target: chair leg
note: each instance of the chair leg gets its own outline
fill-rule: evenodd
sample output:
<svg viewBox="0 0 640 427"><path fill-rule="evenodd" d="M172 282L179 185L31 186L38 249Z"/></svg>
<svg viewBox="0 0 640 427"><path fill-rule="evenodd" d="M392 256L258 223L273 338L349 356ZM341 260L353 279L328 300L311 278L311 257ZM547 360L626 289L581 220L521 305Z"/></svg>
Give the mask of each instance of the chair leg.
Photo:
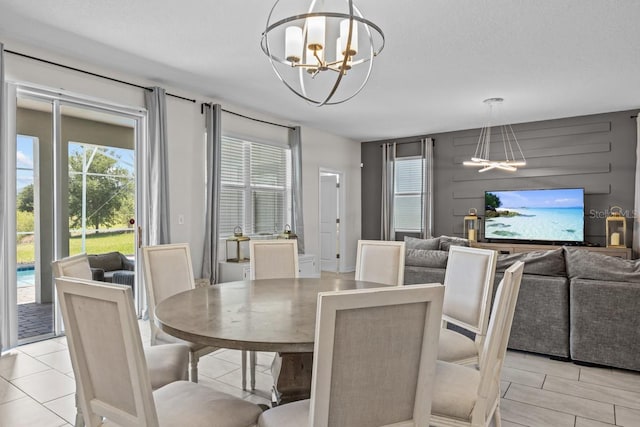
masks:
<svg viewBox="0 0 640 427"><path fill-rule="evenodd" d="M192 352L189 353L190 363L190 381L194 383L198 383L198 367L199 357L196 353Z"/></svg>
<svg viewBox="0 0 640 427"><path fill-rule="evenodd" d="M246 379L247 359L247 351L242 349L241 354L242 376L241 374L242 382L242 390L246 392Z"/></svg>
<svg viewBox="0 0 640 427"><path fill-rule="evenodd" d="M501 421L500 407L498 406L495 411L494 414L494 423L495 427L500 427L502 426Z"/></svg>
<svg viewBox="0 0 640 427"><path fill-rule="evenodd" d="M76 413L75 422L74 427L83 427L85 426L84 419L81 408L78 401L78 396L76 392L75 397L75 403L77 412Z"/></svg>
<svg viewBox="0 0 640 427"><path fill-rule="evenodd" d="M251 351L250 354L250 373L251 391L255 390L255 375L257 354L255 351Z"/></svg>

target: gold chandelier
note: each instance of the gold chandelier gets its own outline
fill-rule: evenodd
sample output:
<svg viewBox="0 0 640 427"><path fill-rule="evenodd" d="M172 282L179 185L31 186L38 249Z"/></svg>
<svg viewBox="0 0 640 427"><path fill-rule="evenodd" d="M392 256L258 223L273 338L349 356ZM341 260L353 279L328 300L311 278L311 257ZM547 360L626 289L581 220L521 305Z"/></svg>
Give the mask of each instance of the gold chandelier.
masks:
<svg viewBox="0 0 640 427"><path fill-rule="evenodd" d="M365 18L352 0L312 0L306 13L294 13L297 6L276 0L268 17L266 26L261 39L261 48L268 58L275 73L288 89L311 104L317 106L340 104L354 97L364 88L371 74L373 60L384 48L385 39L382 30L376 25ZM295 14L282 18L276 18L284 12ZM334 39L335 43L327 42Z"/></svg>
<svg viewBox="0 0 640 427"><path fill-rule="evenodd" d="M488 119L480 134L475 152L470 161L464 161L462 165L480 167L479 172L484 172L494 169L498 169L508 171L517 171L517 167L521 167L526 165L526 160L512 128L510 124L498 126L499 132L498 136L502 141L504 156L504 160L490 160L490 148L492 136L492 111L495 104L499 105L505 100L502 98L490 98L483 101L488 107Z"/></svg>

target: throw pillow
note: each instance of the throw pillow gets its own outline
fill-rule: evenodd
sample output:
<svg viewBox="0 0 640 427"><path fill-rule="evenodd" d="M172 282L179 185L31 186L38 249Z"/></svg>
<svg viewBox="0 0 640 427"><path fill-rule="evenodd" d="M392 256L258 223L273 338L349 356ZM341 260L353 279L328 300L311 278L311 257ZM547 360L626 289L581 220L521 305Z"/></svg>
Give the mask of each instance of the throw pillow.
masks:
<svg viewBox="0 0 640 427"><path fill-rule="evenodd" d="M451 246L461 246L470 247L468 239L443 235L439 237L440 241L439 245L439 249L444 251L448 251Z"/></svg>
<svg viewBox="0 0 640 427"><path fill-rule="evenodd" d="M545 251L537 251L509 254L499 254L496 266L496 273L502 273L516 261L522 261L525 263L524 268L524 273L545 276L557 276L566 277L565 255L562 248Z"/></svg>
<svg viewBox="0 0 640 427"><path fill-rule="evenodd" d="M423 239L406 236L404 238L405 244L405 248L408 249L433 250L439 250L439 238Z"/></svg>

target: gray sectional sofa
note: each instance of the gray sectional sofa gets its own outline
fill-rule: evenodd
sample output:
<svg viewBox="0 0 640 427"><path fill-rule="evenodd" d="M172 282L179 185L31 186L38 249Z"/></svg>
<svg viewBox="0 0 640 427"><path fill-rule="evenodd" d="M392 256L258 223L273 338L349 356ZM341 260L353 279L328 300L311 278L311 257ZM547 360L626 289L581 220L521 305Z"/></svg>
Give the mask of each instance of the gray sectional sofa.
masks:
<svg viewBox="0 0 640 427"><path fill-rule="evenodd" d="M578 248L566 247L552 250L499 255L496 270L496 285L501 280L504 272L516 260L526 262L508 348L548 355L588 363L640 371L640 260L625 260ZM422 239L406 238L405 284L443 282L449 246L454 245L469 245L465 239L442 236L434 239Z"/></svg>

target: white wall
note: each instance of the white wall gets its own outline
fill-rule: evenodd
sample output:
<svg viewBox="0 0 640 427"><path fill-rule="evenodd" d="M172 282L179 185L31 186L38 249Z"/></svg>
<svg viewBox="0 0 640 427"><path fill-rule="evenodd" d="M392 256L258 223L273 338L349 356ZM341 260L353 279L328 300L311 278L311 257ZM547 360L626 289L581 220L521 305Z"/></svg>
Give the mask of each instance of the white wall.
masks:
<svg viewBox="0 0 640 427"><path fill-rule="evenodd" d="M170 216L171 242L190 242L195 272L197 277L201 269L204 226L204 117L200 111L200 102L220 102L213 98L147 80L143 77L128 75L44 51L37 48L8 40L3 40L6 49L15 51L126 81L146 86L162 86L170 93L196 99L197 104L167 96L167 109L169 148ZM333 135L310 127L302 126L303 180L303 204L306 246L306 253L320 254L318 212L319 187L318 176L320 167L344 172L347 195L346 220L344 224L347 240L346 266L355 265L355 253L360 231L360 146L358 142ZM62 89L69 92L92 97L131 107L144 108L144 90L5 53L5 79L9 81ZM263 140L287 141L286 129L263 124L223 113L223 132ZM257 118L287 125L296 124L221 102L225 109ZM178 224L178 215L184 215L184 224ZM283 88L283 97L288 95ZM274 79L274 84L280 84Z"/></svg>

